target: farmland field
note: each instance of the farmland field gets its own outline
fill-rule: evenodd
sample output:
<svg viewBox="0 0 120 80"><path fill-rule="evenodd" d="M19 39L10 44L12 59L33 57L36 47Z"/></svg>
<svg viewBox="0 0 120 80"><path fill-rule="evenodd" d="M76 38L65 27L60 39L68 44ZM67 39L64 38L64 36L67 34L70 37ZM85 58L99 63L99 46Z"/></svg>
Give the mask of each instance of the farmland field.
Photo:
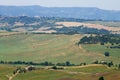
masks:
<svg viewBox="0 0 120 80"><path fill-rule="evenodd" d="M92 21L88 22L90 21L86 22L81 22L83 23L77 22L59 22L55 23L60 25L61 24L67 27L74 27L83 25L84 26L90 28L103 29L110 31L115 31L119 32L120 31L119 24L118 23L120 22L102 22ZM117 27L116 28L116 26L117 26Z"/></svg>
<svg viewBox="0 0 120 80"><path fill-rule="evenodd" d="M86 34L82 35L80 34L70 35L58 34L60 35L52 34L16 34L18 35L13 35L1 36L0 39L0 59L6 61L19 61L17 60L24 61L42 62L46 61L53 62L53 63L69 61L76 64L80 64L82 62L91 63L96 60L107 60L111 61L111 60L116 63L119 63L120 59L119 53L120 51L119 49L106 49L105 46L102 46L98 44L92 45L82 45L81 47L75 44L80 40L81 37L85 35ZM104 56L104 52L106 51L110 51L111 56L107 58Z"/></svg>

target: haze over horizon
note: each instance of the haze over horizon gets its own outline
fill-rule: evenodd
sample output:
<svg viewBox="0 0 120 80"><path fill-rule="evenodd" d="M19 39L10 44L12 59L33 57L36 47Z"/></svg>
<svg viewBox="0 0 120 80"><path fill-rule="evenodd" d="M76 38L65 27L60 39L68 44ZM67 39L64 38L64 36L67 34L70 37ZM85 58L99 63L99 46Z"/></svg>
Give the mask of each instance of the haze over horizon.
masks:
<svg viewBox="0 0 120 80"><path fill-rule="evenodd" d="M47 7L96 7L101 9L112 10L120 10L120 4L119 6L120 0L99 0L101 1L95 0L83 0L85 1L81 0L75 0L77 1L69 0L19 0L21 1L15 0L2 0L4 1L0 0L0 5L9 6L26 6L37 5Z"/></svg>

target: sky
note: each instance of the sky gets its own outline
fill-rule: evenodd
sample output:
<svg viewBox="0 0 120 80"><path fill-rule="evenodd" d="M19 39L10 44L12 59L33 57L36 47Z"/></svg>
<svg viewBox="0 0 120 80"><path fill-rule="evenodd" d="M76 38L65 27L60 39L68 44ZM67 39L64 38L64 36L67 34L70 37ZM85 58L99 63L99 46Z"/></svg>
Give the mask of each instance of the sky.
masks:
<svg viewBox="0 0 120 80"><path fill-rule="evenodd" d="M46 7L96 7L101 9L112 10L120 10L120 0L0 0L0 5L6 5L19 6L23 6L34 5L38 5Z"/></svg>

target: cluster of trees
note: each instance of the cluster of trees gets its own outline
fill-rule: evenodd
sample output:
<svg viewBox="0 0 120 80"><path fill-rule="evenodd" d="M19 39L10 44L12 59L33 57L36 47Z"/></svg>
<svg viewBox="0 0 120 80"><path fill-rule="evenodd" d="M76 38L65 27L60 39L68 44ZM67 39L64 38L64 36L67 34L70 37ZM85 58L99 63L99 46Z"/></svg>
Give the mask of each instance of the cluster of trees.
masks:
<svg viewBox="0 0 120 80"><path fill-rule="evenodd" d="M73 64L68 61L64 62L66 63L58 63L55 65L60 66L75 66L75 64Z"/></svg>
<svg viewBox="0 0 120 80"><path fill-rule="evenodd" d="M108 43L115 44L113 43L118 44L120 43L120 39L119 35L117 36L118 35L114 35L110 34L112 35L108 34L110 35L101 35L91 36L93 35L89 36L86 36L82 38L79 42L79 44L92 44L101 43L101 45L104 45L104 43Z"/></svg>
<svg viewBox="0 0 120 80"><path fill-rule="evenodd" d="M33 66L29 66L27 67L23 68L25 67L17 67L13 72L13 74L22 73L26 73L27 71L31 71L39 69Z"/></svg>
<svg viewBox="0 0 120 80"><path fill-rule="evenodd" d="M13 74L20 73L26 73L28 71L24 68L19 67L17 68L13 71Z"/></svg>
<svg viewBox="0 0 120 80"><path fill-rule="evenodd" d="M99 61L97 60L92 63L94 64L99 64L108 65L106 66L110 67L114 66L114 64L111 60L110 62L104 61Z"/></svg>

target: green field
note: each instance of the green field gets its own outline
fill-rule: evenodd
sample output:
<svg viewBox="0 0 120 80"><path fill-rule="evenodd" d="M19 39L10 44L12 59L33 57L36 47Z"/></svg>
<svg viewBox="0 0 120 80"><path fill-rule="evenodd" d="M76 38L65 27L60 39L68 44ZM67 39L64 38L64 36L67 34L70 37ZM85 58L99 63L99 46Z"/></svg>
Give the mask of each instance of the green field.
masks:
<svg viewBox="0 0 120 80"><path fill-rule="evenodd" d="M80 72L89 73L93 73L94 74L95 73L106 72L110 70L105 66L101 65L95 65L87 66L89 65L85 66L75 67L70 67L66 68L66 70L74 72Z"/></svg>
<svg viewBox="0 0 120 80"><path fill-rule="evenodd" d="M105 52L109 52L110 53L110 57L106 57L106 58L102 60L107 61L113 61L114 63L118 63L119 65L120 61L120 49L115 48L117 49L106 48L107 45L93 44L89 44L85 45L82 45L82 47L87 51L85 52L90 52L88 51L93 52L97 52L97 54L102 54L103 56Z"/></svg>
<svg viewBox="0 0 120 80"><path fill-rule="evenodd" d="M0 37L0 59L3 60L14 61L18 60L39 62L48 61L56 62L60 61L59 62L68 60L73 59L74 59L78 56L76 56L72 58L71 59L71 55L77 54L76 55L78 54L75 53L79 53L79 48L74 44L78 41L75 40L80 40L78 39L82 36L80 35L60 35L44 34L20 34L18 35L13 35ZM74 63L76 61L75 59ZM77 59L78 61L78 58Z"/></svg>
<svg viewBox="0 0 120 80"><path fill-rule="evenodd" d="M97 80L100 78L98 77L104 76L105 80L114 80L112 79L118 80L120 79L120 75L119 77L120 71L118 70L114 70L110 68L105 67L107 66L99 65L89 65L87 66L82 66L78 67L80 66L74 67L67 67L63 70L39 70L29 71L25 73L20 73L13 77L11 80ZM17 66L7 65L0 65L0 80L9 80L7 76L9 76L9 77L13 75L12 73L14 69L15 70Z"/></svg>
<svg viewBox="0 0 120 80"><path fill-rule="evenodd" d="M0 80L8 80L7 75L10 76L11 76L13 71L15 68L14 66L6 65L0 65Z"/></svg>
<svg viewBox="0 0 120 80"><path fill-rule="evenodd" d="M70 35L58 34L60 35L52 34L15 34L17 35L13 35L1 36L0 39L0 59L4 61L18 61L18 60L22 61L26 61L41 62L47 61L55 63L60 62L64 62L69 61L72 63L79 64L82 62L90 63L96 60L111 60L116 63L119 63L120 61L120 54L119 56L120 50L118 49L106 49L105 46L102 46L98 44L92 45L82 45L82 47L81 47L75 44L80 40L80 38L85 35L82 35L78 34L74 35ZM110 57L105 57L104 54L105 51L109 51L111 55Z"/></svg>

